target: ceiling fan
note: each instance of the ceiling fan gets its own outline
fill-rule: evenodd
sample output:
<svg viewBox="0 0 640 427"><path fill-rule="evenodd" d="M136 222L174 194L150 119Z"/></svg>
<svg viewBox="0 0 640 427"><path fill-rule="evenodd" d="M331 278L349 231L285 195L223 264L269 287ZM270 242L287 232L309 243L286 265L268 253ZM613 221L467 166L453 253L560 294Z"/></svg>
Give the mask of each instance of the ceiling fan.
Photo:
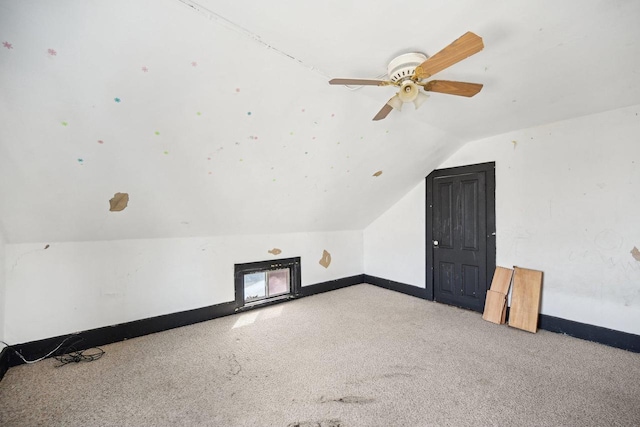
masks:
<svg viewBox="0 0 640 427"><path fill-rule="evenodd" d="M403 104L412 101L417 109L429 96L419 90L421 86L426 91L469 97L476 95L483 88L482 84L453 81L439 80L423 81L435 74L482 50L484 46L482 38L472 32L468 32L429 58L420 53L409 53L398 56L389 63L388 68L389 80L351 79L343 78L334 78L328 82L333 85L355 85L396 86L400 88L399 92L388 101L373 119L374 121L384 119L394 108L400 111Z"/></svg>

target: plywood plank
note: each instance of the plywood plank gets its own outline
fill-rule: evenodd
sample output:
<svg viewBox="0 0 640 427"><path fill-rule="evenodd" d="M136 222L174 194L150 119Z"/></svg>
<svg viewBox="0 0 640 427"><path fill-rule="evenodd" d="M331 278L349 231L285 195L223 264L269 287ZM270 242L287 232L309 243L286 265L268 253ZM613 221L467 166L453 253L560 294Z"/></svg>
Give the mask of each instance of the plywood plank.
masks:
<svg viewBox="0 0 640 427"><path fill-rule="evenodd" d="M525 330L533 333L537 332L537 324L539 311L542 281L542 272L524 268L514 267L513 287L512 292L509 326Z"/></svg>
<svg viewBox="0 0 640 427"><path fill-rule="evenodd" d="M498 324L502 324L505 323L504 316L506 313L506 295L500 292L489 290L488 289L487 293L483 317L484 320Z"/></svg>
<svg viewBox="0 0 640 427"><path fill-rule="evenodd" d="M492 281L490 290L487 291L483 319L498 324L504 324L506 315L506 299L512 279L513 271L514 270L497 266Z"/></svg>
<svg viewBox="0 0 640 427"><path fill-rule="evenodd" d="M502 294L507 295L510 287L513 273L512 269L501 267L496 267L491 285L490 290L502 293Z"/></svg>

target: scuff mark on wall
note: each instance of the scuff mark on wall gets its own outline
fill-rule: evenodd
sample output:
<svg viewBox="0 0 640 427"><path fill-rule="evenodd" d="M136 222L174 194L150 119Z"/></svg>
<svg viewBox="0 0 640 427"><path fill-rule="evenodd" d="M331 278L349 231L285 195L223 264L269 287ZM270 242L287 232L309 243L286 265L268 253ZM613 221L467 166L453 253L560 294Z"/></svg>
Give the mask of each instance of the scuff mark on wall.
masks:
<svg viewBox="0 0 640 427"><path fill-rule="evenodd" d="M632 256L636 261L640 262L640 250L636 247L634 246L632 250L630 252Z"/></svg>
<svg viewBox="0 0 640 427"><path fill-rule="evenodd" d="M114 212L123 210L127 207L129 199L128 193L115 193L113 198L109 200L110 206L109 210Z"/></svg>
<svg viewBox="0 0 640 427"><path fill-rule="evenodd" d="M270 250L267 252L273 255L279 255L282 251L278 248L274 248Z"/></svg>
<svg viewBox="0 0 640 427"><path fill-rule="evenodd" d="M381 175L382 173L381 169L380 171L375 172L372 176L375 177L377 177Z"/></svg>
<svg viewBox="0 0 640 427"><path fill-rule="evenodd" d="M328 268L331 262L331 255L328 251L324 250L323 249L323 253L322 257L319 262L320 265L326 268Z"/></svg>
<svg viewBox="0 0 640 427"><path fill-rule="evenodd" d="M49 248L50 246L51 245L47 244L46 245L44 248L45 250Z"/></svg>

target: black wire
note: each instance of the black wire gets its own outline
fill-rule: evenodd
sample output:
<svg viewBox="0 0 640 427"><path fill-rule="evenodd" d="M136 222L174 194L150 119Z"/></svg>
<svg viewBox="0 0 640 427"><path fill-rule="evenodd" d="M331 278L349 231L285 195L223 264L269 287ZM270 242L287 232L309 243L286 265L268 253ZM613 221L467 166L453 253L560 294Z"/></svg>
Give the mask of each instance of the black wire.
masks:
<svg viewBox="0 0 640 427"><path fill-rule="evenodd" d="M54 358L61 363L55 367L60 367L70 363L89 362L94 361L102 357L106 352L97 346L86 350L77 351L74 345L83 341L83 338L78 336L76 333L68 336L53 350L46 355L35 360L27 360L12 346L3 341L0 341L2 343L9 349L13 351L27 364L34 363L53 355ZM71 341L66 347L62 347L67 341ZM93 349L98 350L94 352L88 352Z"/></svg>
<svg viewBox="0 0 640 427"><path fill-rule="evenodd" d="M98 359L102 357L105 353L105 351L98 347L95 347L91 349L78 351L70 347L65 350L67 354L63 354L59 356L55 356L53 357L61 363L54 367L60 367L70 363L90 362ZM87 353L88 351L93 349L98 350L91 353Z"/></svg>
<svg viewBox="0 0 640 427"><path fill-rule="evenodd" d="M51 351L44 356L34 360L29 360L25 359L21 353L13 346L1 340L0 343L4 344L7 348L13 351L19 358L23 360L24 363L29 364L35 363L49 357L60 349L64 343L68 341L77 336L77 334L71 334L64 339L60 344ZM82 338L78 338L78 340L82 340Z"/></svg>
<svg viewBox="0 0 640 427"><path fill-rule="evenodd" d="M77 344L83 341L83 338L80 338L72 344L70 344L60 351L59 354L53 357L61 364L54 366L56 367L60 367L70 363L90 362L100 359L105 353L105 351L98 347L77 351L73 344ZM89 351L94 349L98 351L91 352Z"/></svg>

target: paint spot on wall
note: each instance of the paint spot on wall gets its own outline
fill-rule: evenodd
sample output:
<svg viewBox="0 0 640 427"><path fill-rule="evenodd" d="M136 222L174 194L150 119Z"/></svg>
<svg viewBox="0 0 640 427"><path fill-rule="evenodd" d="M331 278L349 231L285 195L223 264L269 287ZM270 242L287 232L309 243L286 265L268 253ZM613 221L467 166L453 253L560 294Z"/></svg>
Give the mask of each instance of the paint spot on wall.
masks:
<svg viewBox="0 0 640 427"><path fill-rule="evenodd" d="M84 161L82 158L78 158L77 160L80 165L82 165Z"/></svg>
<svg viewBox="0 0 640 427"><path fill-rule="evenodd" d="M61 125L66 127L67 125L68 127L68 122L64 121L60 123L62 124Z"/></svg>
<svg viewBox="0 0 640 427"><path fill-rule="evenodd" d="M13 48L12 44L6 41L4 41L3 44L4 47L8 49L13 49Z"/></svg>
<svg viewBox="0 0 640 427"><path fill-rule="evenodd" d="M117 97L115 99L114 97L114 101L117 103L120 103L121 101L121 99Z"/></svg>
<svg viewBox="0 0 640 427"><path fill-rule="evenodd" d="M325 268L328 268L331 262L331 255L328 251L324 250L323 251L322 257L319 261L319 264Z"/></svg>
<svg viewBox="0 0 640 427"><path fill-rule="evenodd" d="M145 66L144 66L140 69L145 73L147 73L149 71L147 67Z"/></svg>
<svg viewBox="0 0 640 427"><path fill-rule="evenodd" d="M47 51L47 53L51 56L56 56L57 54L57 52L53 49L49 48Z"/></svg>
<svg viewBox="0 0 640 427"><path fill-rule="evenodd" d="M253 115L252 114L251 111L247 112L248 117L249 116Z"/></svg>
<svg viewBox="0 0 640 427"><path fill-rule="evenodd" d="M100 144L104 144L104 142L105 141L101 140L96 141Z"/></svg>
<svg viewBox="0 0 640 427"><path fill-rule="evenodd" d="M240 88L236 88L235 90L237 93L240 92L241 89Z"/></svg>
<svg viewBox="0 0 640 427"><path fill-rule="evenodd" d="M514 150L515 150L517 145L517 141L515 140L510 141L512 142Z"/></svg>
<svg viewBox="0 0 640 427"><path fill-rule="evenodd" d="M155 131L154 134L156 135L160 135L160 132L159 131Z"/></svg>
<svg viewBox="0 0 640 427"><path fill-rule="evenodd" d="M270 250L267 252L273 255L279 255L282 251L278 248L274 248Z"/></svg>
<svg viewBox="0 0 640 427"><path fill-rule="evenodd" d="M196 112L196 115L201 116L202 113L200 112Z"/></svg>
<svg viewBox="0 0 640 427"><path fill-rule="evenodd" d="M379 177L382 173L382 171L381 170L376 172L371 176L375 177Z"/></svg>
<svg viewBox="0 0 640 427"><path fill-rule="evenodd" d="M167 151L162 152L166 155L167 155L170 153Z"/></svg>
<svg viewBox="0 0 640 427"><path fill-rule="evenodd" d="M331 117L335 117L335 113L334 115L332 112Z"/></svg>
<svg viewBox="0 0 640 427"><path fill-rule="evenodd" d="M196 61L192 61L191 63L192 67L197 67L198 63Z"/></svg>
<svg viewBox="0 0 640 427"><path fill-rule="evenodd" d="M635 260L640 262L640 250L636 247L634 246L632 250L630 252L632 256Z"/></svg>
<svg viewBox="0 0 640 427"><path fill-rule="evenodd" d="M124 210L128 206L129 197L128 193L115 193L112 199L109 200L110 206L109 210L115 212Z"/></svg>

